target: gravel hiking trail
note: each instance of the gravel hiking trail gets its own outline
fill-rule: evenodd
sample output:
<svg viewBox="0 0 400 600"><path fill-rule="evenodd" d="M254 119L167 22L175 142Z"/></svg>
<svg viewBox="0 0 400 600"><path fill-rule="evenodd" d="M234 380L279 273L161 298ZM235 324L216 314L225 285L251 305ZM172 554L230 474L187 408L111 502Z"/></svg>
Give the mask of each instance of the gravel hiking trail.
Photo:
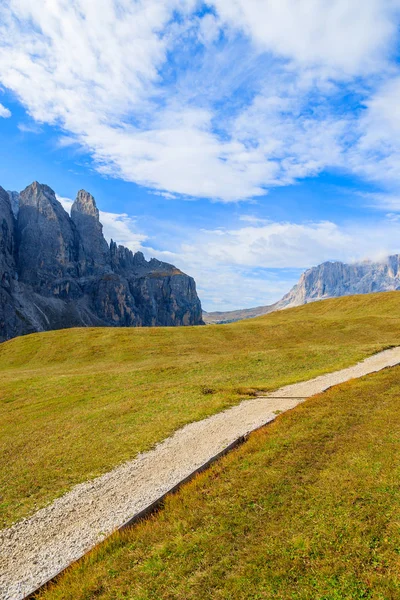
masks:
<svg viewBox="0 0 400 600"><path fill-rule="evenodd" d="M278 414L291 409L308 398L322 392L335 385L396 365L400 363L400 346L376 354L351 367L315 378L311 380L283 387L265 396L245 401L238 405L201 421L188 424L149 451L95 479L75 486L72 490L31 516L0 532L0 600L21 600L34 591L82 556L111 533L125 524L230 446L251 432L274 420Z"/></svg>

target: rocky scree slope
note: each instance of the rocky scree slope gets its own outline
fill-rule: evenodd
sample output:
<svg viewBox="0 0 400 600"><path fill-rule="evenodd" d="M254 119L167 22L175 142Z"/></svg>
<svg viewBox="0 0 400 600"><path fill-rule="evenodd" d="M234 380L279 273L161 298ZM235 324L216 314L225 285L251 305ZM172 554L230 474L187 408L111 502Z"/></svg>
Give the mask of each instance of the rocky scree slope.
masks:
<svg viewBox="0 0 400 600"><path fill-rule="evenodd" d="M293 307L328 298L369 293L400 290L400 254L395 254L380 262L365 261L360 263L348 264L339 261L323 263L306 271L302 274L298 283L279 301L272 305L221 313L204 313L204 320L208 323L218 323L234 321L262 315L285 308Z"/></svg>
<svg viewBox="0 0 400 600"><path fill-rule="evenodd" d="M94 197L81 189L71 209L71 218L63 208L50 187L34 182L20 193L6 191L0 187L0 342L22 334L54 329L82 326L159 326L196 325L202 323L202 312L194 280L172 265L153 259L146 261L142 253L133 254L130 250L111 241L109 246L104 237Z"/></svg>

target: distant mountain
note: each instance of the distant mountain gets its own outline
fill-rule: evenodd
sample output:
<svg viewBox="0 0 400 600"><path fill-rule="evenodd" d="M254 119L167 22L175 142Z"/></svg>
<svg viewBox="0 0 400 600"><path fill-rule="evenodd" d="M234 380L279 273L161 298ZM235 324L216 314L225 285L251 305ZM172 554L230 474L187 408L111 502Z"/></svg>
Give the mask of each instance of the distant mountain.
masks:
<svg viewBox="0 0 400 600"><path fill-rule="evenodd" d="M130 250L113 242L109 246L104 237L94 197L83 190L79 191L70 215L65 211L50 187L34 182L20 193L6 191L0 187L0 341L31 332L79 326L127 326L196 325L202 323L202 312L194 280L172 265L153 259L146 261L142 253L133 254Z"/></svg>
<svg viewBox="0 0 400 600"><path fill-rule="evenodd" d="M225 311L209 312L203 311L203 319L206 324L212 324L227 323L245 319L252 318L266 314L272 310L274 305L269 306L263 306L247 309L240 309L233 311Z"/></svg>
<svg viewBox="0 0 400 600"><path fill-rule="evenodd" d="M301 305L318 300L336 297L377 292L400 290L400 255L396 254L388 257L381 262L364 261L359 263L347 264L340 262L326 262L307 270L302 274L298 283L279 301L272 305L263 306L252 309L247 309L225 312L204 313L204 321L209 324L234 321L258 316L282 309Z"/></svg>
<svg viewBox="0 0 400 600"><path fill-rule="evenodd" d="M326 262L303 273L297 285L276 304L276 309L300 305L327 298L386 291L392 291L400 289L400 255L396 254L388 257L381 262L364 261L359 263L347 264L340 262Z"/></svg>

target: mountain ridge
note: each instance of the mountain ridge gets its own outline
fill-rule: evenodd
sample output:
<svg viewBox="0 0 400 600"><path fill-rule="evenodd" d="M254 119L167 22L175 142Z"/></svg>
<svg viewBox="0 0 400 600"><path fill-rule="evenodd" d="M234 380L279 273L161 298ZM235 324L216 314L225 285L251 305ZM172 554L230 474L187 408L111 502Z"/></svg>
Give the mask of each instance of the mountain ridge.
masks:
<svg viewBox="0 0 400 600"><path fill-rule="evenodd" d="M84 190L79 190L69 216L49 186L34 181L21 192L8 192L0 187L0 341L32 332L80 326L166 326L202 324L201 304L197 295L195 281L173 265L152 259L148 262L140 251L136 253L112 241L109 246L104 237L97 207L93 196Z"/></svg>
<svg viewBox="0 0 400 600"><path fill-rule="evenodd" d="M400 290L400 254L393 254L380 261L365 260L361 262L347 263L339 261L327 261L305 271L301 276L298 283L276 303L249 309L240 309L233 311L203 313L204 321L209 324L225 323L264 315L274 311L297 306L320 300L344 296L379 292Z"/></svg>

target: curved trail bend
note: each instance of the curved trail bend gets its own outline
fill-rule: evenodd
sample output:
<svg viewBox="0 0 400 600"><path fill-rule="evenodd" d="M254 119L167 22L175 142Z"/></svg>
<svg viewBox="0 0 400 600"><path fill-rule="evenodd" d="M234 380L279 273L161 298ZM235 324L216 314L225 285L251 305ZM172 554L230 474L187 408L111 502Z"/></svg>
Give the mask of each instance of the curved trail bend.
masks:
<svg viewBox="0 0 400 600"><path fill-rule="evenodd" d="M71 491L28 518L17 523L10 528L0 531L0 600L21 600L91 549L100 541L158 500L164 495L244 436L275 419L278 412L287 411L308 398L333 386L380 370L400 363L400 346L379 353L351 367L304 382L286 386L266 396L246 401L221 413L185 426L153 449L93 480L76 486Z"/></svg>

